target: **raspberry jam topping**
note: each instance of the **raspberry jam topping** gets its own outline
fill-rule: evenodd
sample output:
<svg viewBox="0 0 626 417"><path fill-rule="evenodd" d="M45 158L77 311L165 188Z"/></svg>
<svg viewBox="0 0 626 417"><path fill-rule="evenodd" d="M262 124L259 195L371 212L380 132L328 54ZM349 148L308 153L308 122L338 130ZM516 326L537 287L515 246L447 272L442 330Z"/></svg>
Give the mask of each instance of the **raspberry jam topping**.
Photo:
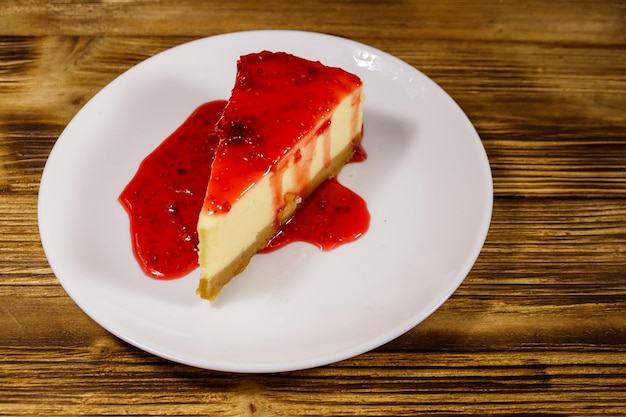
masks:
<svg viewBox="0 0 626 417"><path fill-rule="evenodd" d="M362 85L358 77L339 68L327 67L320 63L307 60L285 53L264 52L242 56L238 62L236 83L224 112L223 120L217 124L218 135L222 138L216 152L212 179L208 190L204 209L216 213L227 213L235 201L265 175L276 168L277 162L294 148L297 143L309 135L327 127L334 107L357 87ZM266 107L258 103L272 103Z"/></svg>
<svg viewBox="0 0 626 417"><path fill-rule="evenodd" d="M142 161L135 175L120 195L119 200L129 215L131 235L135 257L146 274L157 279L169 279L181 277L197 267L198 263L197 247L198 243L197 226L198 214L203 204L212 163L218 141L214 126L222 113L226 101L213 101L201 105L188 117L186 121Z"/></svg>
<svg viewBox="0 0 626 417"><path fill-rule="evenodd" d="M271 252L290 243L301 241L312 244L323 250L331 250L341 245L356 240L366 232L369 226L370 218L366 203L361 197L338 182L335 177L327 180L306 200L296 213L277 233L268 243L266 247L262 252Z"/></svg>

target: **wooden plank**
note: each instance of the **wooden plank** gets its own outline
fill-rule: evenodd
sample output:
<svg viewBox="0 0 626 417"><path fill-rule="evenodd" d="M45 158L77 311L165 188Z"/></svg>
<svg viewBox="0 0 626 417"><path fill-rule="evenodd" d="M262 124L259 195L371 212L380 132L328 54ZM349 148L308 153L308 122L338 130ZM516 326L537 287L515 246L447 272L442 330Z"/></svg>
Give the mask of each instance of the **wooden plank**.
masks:
<svg viewBox="0 0 626 417"><path fill-rule="evenodd" d="M25 33L36 35L52 35L183 36L203 36L234 31L258 29L298 29L334 33L358 38L433 39L515 40L549 42L572 41L599 44L613 44L624 40L626 7L619 1L596 2L592 5L585 1L572 1L564 0L548 2L539 1L515 2L508 1L475 3L458 1L434 2L392 2L382 4L378 2L337 2L330 4L324 1L293 2L271 1L263 2L247 1L231 2L180 0L165 3L149 2L100 2L76 1L68 3L40 1L7 5L0 16L0 35L19 35Z"/></svg>

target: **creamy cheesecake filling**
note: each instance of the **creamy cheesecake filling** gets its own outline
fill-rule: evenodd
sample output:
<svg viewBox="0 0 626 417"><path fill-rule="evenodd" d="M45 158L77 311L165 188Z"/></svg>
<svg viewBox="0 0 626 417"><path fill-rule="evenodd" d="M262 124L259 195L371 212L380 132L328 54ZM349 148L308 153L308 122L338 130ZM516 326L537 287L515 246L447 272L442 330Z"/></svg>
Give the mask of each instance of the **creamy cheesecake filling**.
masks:
<svg viewBox="0 0 626 417"><path fill-rule="evenodd" d="M201 269L200 283L197 292L203 298L211 300L218 295L224 285L235 275L243 271L254 254L263 248L283 223L291 217L302 199L306 198L324 180L337 174L343 166L352 156L354 148L360 141L362 132L362 108L363 104L362 87L358 87L338 104L329 119L322 119L308 136L302 139L270 171L232 203L229 211L225 213L209 213L205 208L201 211L198 224L199 244L199 258Z"/></svg>

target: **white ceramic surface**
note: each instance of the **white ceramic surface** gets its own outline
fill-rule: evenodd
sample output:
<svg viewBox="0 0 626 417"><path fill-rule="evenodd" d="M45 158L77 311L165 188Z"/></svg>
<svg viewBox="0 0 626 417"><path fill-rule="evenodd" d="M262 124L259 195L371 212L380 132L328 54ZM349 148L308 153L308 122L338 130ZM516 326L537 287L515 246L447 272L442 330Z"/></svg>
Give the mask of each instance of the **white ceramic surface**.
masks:
<svg viewBox="0 0 626 417"><path fill-rule="evenodd" d="M167 50L126 71L91 99L65 129L52 151L43 174L39 196L39 223L42 242L51 266L67 293L91 318L116 336L146 351L177 362L210 369L240 372L269 372L295 370L327 364L371 350L408 331L436 310L459 286L478 257L489 227L493 198L491 171L481 140L465 114L443 90L416 69L380 50L346 39L316 33L281 31L259 31L228 34L202 39ZM143 159L202 102L228 98L234 80L238 56L262 50L285 51L353 72L363 79L366 97L364 147L369 155L366 162L347 165L338 179L366 199L371 215L371 228L360 240L325 253L307 244L293 244L274 253L255 256L247 269L227 286L212 304L195 296L199 270L175 281L157 281L144 276L132 254L126 213L116 199Z"/></svg>

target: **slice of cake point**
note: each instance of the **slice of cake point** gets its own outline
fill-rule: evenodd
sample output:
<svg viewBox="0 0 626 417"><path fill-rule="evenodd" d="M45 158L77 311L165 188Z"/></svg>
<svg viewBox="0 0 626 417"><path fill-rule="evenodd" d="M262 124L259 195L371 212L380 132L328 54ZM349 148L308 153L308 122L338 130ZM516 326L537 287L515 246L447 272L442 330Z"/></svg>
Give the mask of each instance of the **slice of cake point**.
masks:
<svg viewBox="0 0 626 417"><path fill-rule="evenodd" d="M363 93L361 80L355 75L338 68L330 67L285 53L264 51L241 57L237 64L236 82L222 116L216 127L220 140L213 163L204 204L199 216L198 227L201 276L197 292L202 298L213 300L232 278L245 269L254 254L265 247L268 241L293 214L301 202L328 178L335 176L352 156L361 139L363 119Z"/></svg>

